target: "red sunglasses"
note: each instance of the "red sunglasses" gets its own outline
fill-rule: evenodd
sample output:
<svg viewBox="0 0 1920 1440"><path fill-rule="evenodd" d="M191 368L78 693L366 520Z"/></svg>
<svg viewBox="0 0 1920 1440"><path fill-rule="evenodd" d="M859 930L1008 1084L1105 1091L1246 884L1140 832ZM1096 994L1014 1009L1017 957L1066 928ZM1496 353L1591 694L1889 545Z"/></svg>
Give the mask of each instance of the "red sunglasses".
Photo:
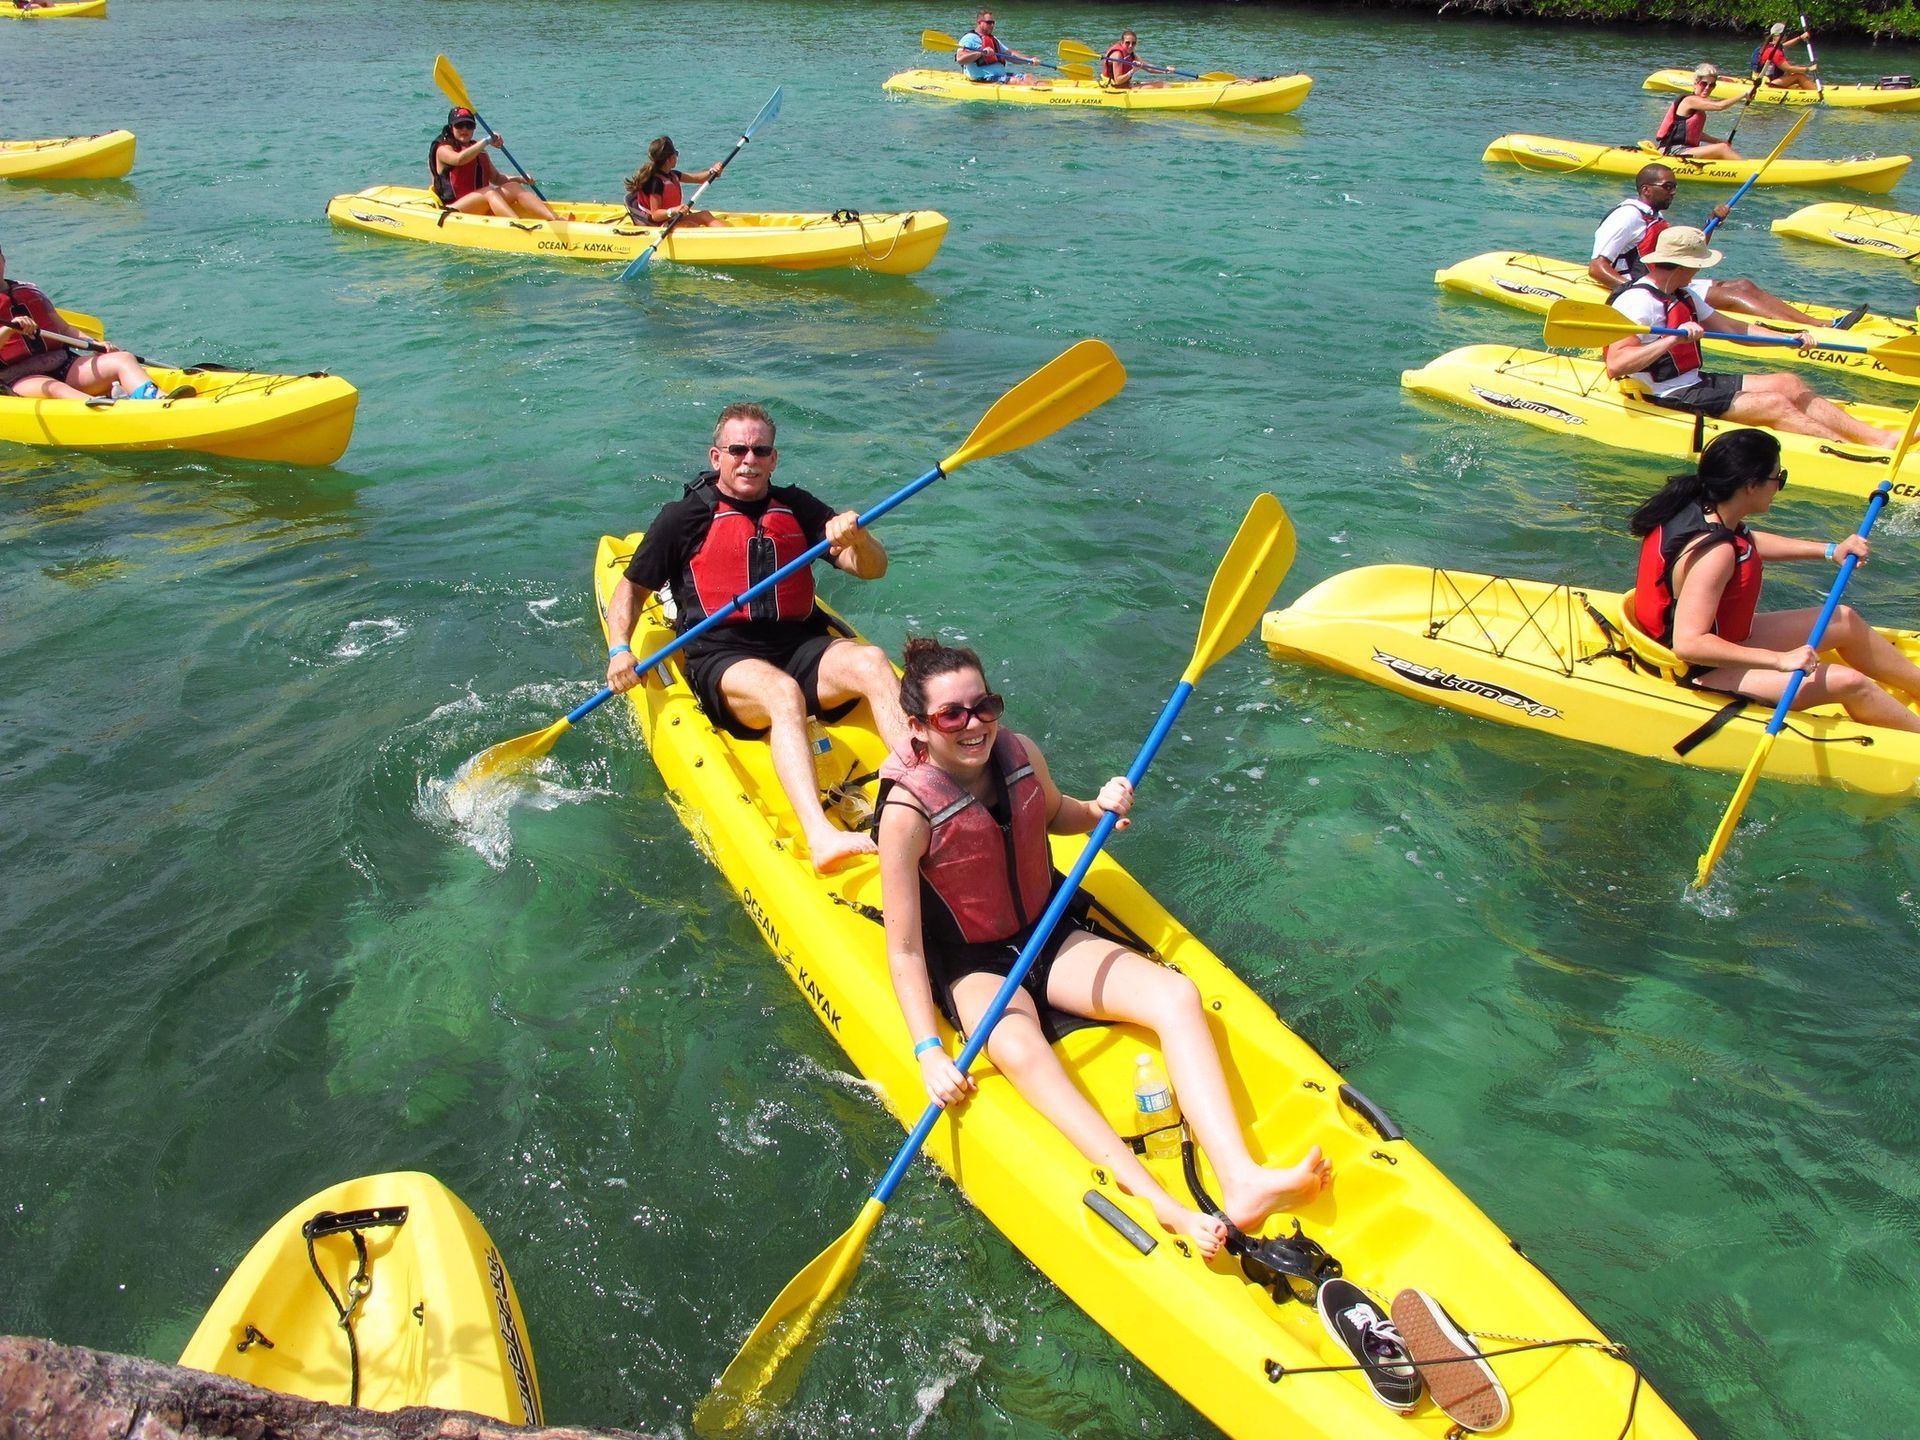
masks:
<svg viewBox="0 0 1920 1440"><path fill-rule="evenodd" d="M970 705L951 703L939 707L923 717L931 727L943 733L956 733L964 729L972 718L977 718L983 723L991 723L1000 719L1005 710L1005 700L998 693L987 693Z"/></svg>

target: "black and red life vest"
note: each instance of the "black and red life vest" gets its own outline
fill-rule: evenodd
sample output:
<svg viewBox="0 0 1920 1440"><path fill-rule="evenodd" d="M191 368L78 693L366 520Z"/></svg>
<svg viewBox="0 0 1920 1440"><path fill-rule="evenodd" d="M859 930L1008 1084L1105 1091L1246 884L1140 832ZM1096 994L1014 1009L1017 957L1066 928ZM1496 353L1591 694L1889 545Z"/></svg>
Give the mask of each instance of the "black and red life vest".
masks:
<svg viewBox="0 0 1920 1440"><path fill-rule="evenodd" d="M1139 65L1137 58L1127 55L1121 44L1115 44L1102 56L1102 79L1111 82L1125 82Z"/></svg>
<svg viewBox="0 0 1920 1440"><path fill-rule="evenodd" d="M1676 329L1689 322L1699 322L1699 315L1692 294L1683 288L1677 295L1670 295L1648 279L1641 279L1622 287L1609 296L1610 303L1628 292L1637 290L1655 296L1663 305L1664 313L1660 323L1667 328ZM1701 348L1697 340L1685 339L1675 343L1672 348L1652 362L1645 372L1658 382L1671 381L1687 371L1699 370L1702 362Z"/></svg>
<svg viewBox="0 0 1920 1440"><path fill-rule="evenodd" d="M1752 57L1752 69L1773 78L1784 72L1784 68L1789 62L1785 49L1777 40L1771 38L1757 48Z"/></svg>
<svg viewBox="0 0 1920 1440"><path fill-rule="evenodd" d="M691 493L712 507L712 519L700 546L687 561L681 583L673 588L680 602L678 628L683 631L724 608L736 597L809 550L810 542L795 512L776 497L771 497L757 518L725 497L710 477L697 484ZM773 621L804 621L814 613L815 587L810 567L803 567L729 616L721 624Z"/></svg>
<svg viewBox="0 0 1920 1440"><path fill-rule="evenodd" d="M464 164L441 170L438 158L438 149L444 144L455 143L441 138L436 138L430 147L429 160L433 192L444 206L450 206L468 194L483 188L486 157L483 152ZM455 150L464 148L455 144Z"/></svg>
<svg viewBox="0 0 1920 1440"><path fill-rule="evenodd" d="M1663 644L1672 644L1676 599L1672 579L1677 561L1691 548L1696 558L1717 544L1728 543L1735 549L1735 573L1721 596L1712 632L1735 644L1744 643L1750 635L1762 585L1763 563L1755 543L1743 524L1736 530L1707 517L1704 507L1695 503L1644 537L1636 575L1635 618L1643 630ZM1702 534L1709 538L1695 545Z"/></svg>
<svg viewBox="0 0 1920 1440"><path fill-rule="evenodd" d="M651 183L652 188L637 191L628 198L629 217L638 224L649 225L656 223L649 218L648 211L670 210L679 206L684 198L679 172L675 170L658 173Z"/></svg>
<svg viewBox="0 0 1920 1440"><path fill-rule="evenodd" d="M0 282L3 288L7 322L22 318L31 319L43 331L61 331L64 327L57 310L47 296L36 287L28 283L6 280ZM16 332L0 340L0 365L10 365L37 355L45 355L56 343L39 336L30 339Z"/></svg>
<svg viewBox="0 0 1920 1440"><path fill-rule="evenodd" d="M1666 151L1681 146L1693 147L1701 144L1705 125L1705 112L1695 111L1685 116L1683 124L1679 112L1679 107L1685 95L1671 102L1654 138L1655 145Z"/></svg>
<svg viewBox="0 0 1920 1440"><path fill-rule="evenodd" d="M1006 803L1006 822L996 821L985 805L937 766L890 756L880 770L882 788L897 785L913 796L928 817L931 829L927 852L920 861L923 897L942 906L966 944L1005 942L1041 917L1050 898L1052 879L1046 829L1045 794L1023 743L1004 728L996 737L990 760Z"/></svg>
<svg viewBox="0 0 1920 1440"><path fill-rule="evenodd" d="M1669 223L1660 212L1647 205L1636 197L1623 202L1604 218L1602 224L1621 208L1631 208L1640 213L1648 223L1640 240L1616 256L1603 257L1631 281L1640 280L1648 274L1645 257L1651 254L1660 234L1669 227Z"/></svg>

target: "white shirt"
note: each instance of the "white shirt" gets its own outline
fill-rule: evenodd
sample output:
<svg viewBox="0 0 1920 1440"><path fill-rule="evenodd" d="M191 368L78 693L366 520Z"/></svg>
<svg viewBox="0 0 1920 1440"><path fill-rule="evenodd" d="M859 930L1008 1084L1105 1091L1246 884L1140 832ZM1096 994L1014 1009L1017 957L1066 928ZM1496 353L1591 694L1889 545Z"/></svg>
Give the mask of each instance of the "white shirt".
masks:
<svg viewBox="0 0 1920 1440"><path fill-rule="evenodd" d="M1629 269L1619 258L1629 250L1637 250L1652 222L1646 213L1642 202L1635 200L1622 203L1607 215L1595 232L1592 248L1592 258L1602 259L1625 275ZM1707 308L1707 293L1712 282L1699 275L1686 287L1703 309Z"/></svg>
<svg viewBox="0 0 1920 1440"><path fill-rule="evenodd" d="M1634 321L1649 326L1666 324L1667 301L1644 289L1637 288L1622 293L1610 302L1613 308ZM1696 368L1680 372L1673 379L1658 381L1648 371L1636 372L1636 377L1647 383L1656 396L1667 397L1696 383L1701 379L1701 370ZM1696 294L1695 301L1698 322L1708 329L1715 329L1714 322L1721 317ZM1648 343L1661 338L1650 332L1634 338L1636 343ZM1698 280L1687 288L1694 291Z"/></svg>

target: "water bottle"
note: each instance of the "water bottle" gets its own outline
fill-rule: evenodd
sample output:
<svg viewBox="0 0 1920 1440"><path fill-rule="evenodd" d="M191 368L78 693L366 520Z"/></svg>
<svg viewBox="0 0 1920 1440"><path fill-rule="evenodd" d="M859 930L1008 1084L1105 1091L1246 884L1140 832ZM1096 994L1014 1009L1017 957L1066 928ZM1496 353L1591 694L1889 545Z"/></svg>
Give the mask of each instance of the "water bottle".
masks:
<svg viewBox="0 0 1920 1440"><path fill-rule="evenodd" d="M818 788L825 790L831 783L822 772L822 761L832 750L833 742L829 733L817 717L809 716L807 720L808 739L813 758Z"/></svg>
<svg viewBox="0 0 1920 1440"><path fill-rule="evenodd" d="M1143 1051L1137 1056L1134 1086L1134 1099L1136 1115L1136 1133L1143 1134L1147 1157L1151 1159L1178 1158L1181 1149L1180 1113L1166 1073L1154 1055Z"/></svg>

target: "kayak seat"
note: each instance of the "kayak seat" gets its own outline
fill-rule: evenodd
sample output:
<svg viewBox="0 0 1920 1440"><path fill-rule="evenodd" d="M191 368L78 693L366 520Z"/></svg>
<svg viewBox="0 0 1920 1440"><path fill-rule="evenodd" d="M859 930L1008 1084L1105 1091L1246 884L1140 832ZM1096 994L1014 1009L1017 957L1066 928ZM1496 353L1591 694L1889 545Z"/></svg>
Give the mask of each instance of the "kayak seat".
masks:
<svg viewBox="0 0 1920 1440"><path fill-rule="evenodd" d="M1672 650L1649 635L1639 624L1635 616L1634 591L1630 590L1608 605L1608 618L1616 626L1634 657L1669 683L1678 683L1689 667Z"/></svg>

